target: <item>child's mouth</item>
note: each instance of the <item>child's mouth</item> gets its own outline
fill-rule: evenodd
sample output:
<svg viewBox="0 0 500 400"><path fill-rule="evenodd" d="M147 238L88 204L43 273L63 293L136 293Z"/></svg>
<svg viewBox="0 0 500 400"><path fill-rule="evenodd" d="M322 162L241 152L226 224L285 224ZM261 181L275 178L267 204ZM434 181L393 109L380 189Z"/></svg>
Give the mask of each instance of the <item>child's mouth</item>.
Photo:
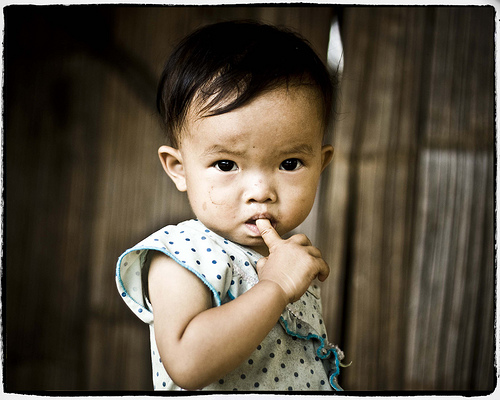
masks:
<svg viewBox="0 0 500 400"><path fill-rule="evenodd" d="M273 217L269 215L259 215L251 218L246 221L245 224L247 227L253 234L257 236L261 236L258 228L256 224L256 220L261 219L268 219L273 227L274 228L275 228L277 224Z"/></svg>

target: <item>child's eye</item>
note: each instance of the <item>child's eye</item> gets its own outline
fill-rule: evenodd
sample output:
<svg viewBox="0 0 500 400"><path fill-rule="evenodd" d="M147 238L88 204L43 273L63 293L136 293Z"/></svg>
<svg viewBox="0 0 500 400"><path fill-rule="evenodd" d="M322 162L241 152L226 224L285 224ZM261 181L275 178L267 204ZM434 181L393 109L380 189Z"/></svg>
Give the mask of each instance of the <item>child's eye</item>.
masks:
<svg viewBox="0 0 500 400"><path fill-rule="evenodd" d="M237 171L237 166L235 162L228 160L220 160L222 161L217 161L214 165L215 168L223 172Z"/></svg>
<svg viewBox="0 0 500 400"><path fill-rule="evenodd" d="M292 171L299 169L303 164L302 163L299 159L293 158L285 160L281 163L280 168L281 170Z"/></svg>

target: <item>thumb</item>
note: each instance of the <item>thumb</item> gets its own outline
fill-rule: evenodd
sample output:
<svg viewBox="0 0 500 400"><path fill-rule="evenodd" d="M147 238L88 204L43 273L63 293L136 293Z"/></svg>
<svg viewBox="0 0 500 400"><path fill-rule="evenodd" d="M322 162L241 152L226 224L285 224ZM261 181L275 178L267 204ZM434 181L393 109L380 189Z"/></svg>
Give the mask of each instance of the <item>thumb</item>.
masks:
<svg viewBox="0 0 500 400"><path fill-rule="evenodd" d="M258 228L262 238L271 252L271 249L283 240L276 231L268 219L259 219L255 221Z"/></svg>

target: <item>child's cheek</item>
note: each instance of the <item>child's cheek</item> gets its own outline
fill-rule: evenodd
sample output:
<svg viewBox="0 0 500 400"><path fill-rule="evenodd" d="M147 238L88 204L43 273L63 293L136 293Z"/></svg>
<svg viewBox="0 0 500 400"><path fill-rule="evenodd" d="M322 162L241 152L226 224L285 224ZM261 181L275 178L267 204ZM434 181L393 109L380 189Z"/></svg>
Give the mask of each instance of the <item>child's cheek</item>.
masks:
<svg viewBox="0 0 500 400"><path fill-rule="evenodd" d="M237 192L236 181L230 176L219 176L214 177L209 177L206 182L206 189L208 196L208 200L212 206L228 206L232 204L232 200L235 196Z"/></svg>
<svg viewBox="0 0 500 400"><path fill-rule="evenodd" d="M212 184L208 191L208 195L210 203L211 201L212 206L224 206L226 205L228 200L225 191L220 189L221 188L215 188Z"/></svg>

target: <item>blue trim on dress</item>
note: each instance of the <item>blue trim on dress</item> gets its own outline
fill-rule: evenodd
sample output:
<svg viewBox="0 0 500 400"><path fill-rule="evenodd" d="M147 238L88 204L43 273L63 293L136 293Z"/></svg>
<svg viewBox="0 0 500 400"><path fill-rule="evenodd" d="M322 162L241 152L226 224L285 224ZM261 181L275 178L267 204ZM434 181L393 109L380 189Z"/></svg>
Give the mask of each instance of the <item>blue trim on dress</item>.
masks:
<svg viewBox="0 0 500 400"><path fill-rule="evenodd" d="M116 272L116 276L120 285L121 290L123 291L120 293L123 297L127 296L130 299L136 304L144 308L144 304L142 304L136 301L135 298L130 295L127 290L121 277L121 264L123 260L124 257L131 253L135 251L139 251L144 250L141 248L131 248L127 250L119 257L117 264ZM123 296L124 292L125 296Z"/></svg>
<svg viewBox="0 0 500 400"><path fill-rule="evenodd" d="M317 356L321 359L325 359L329 357L333 353L335 360L335 372L330 375L329 381L332 388L338 391L343 391L343 389L334 381L339 374L339 362L337 352L332 348L329 349L326 354L321 354L321 350L325 347L325 340L321 337L317 335L310 333L306 336L303 336L297 333L290 330L287 321L280 315L280 319L284 326L287 334L306 340L316 339L320 340L321 344L318 348L316 352Z"/></svg>

